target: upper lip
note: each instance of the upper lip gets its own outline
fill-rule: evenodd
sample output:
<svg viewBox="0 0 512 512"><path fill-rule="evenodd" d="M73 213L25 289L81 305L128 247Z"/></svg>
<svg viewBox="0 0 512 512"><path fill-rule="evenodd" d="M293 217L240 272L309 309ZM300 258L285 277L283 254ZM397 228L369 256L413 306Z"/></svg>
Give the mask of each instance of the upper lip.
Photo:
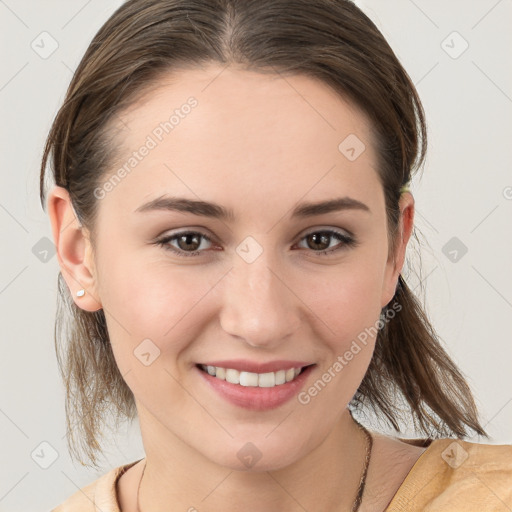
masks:
<svg viewBox="0 0 512 512"><path fill-rule="evenodd" d="M212 366L225 368L254 373L262 373L275 372L281 370L287 370L291 368L300 368L314 364L310 362L287 360L278 360L267 362L258 362L241 359L234 360L219 360L200 363L206 366Z"/></svg>

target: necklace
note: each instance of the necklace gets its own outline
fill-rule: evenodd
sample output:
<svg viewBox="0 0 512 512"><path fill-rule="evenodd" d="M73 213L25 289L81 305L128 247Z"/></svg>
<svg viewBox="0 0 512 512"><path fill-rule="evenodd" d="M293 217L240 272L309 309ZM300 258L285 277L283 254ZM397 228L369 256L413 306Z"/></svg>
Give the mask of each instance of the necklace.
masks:
<svg viewBox="0 0 512 512"><path fill-rule="evenodd" d="M357 494L352 506L351 512L357 512L360 507L365 486L367 473L371 456L372 449L373 443L373 439L369 431L361 424L355 420L354 420L358 426L363 432L366 438L366 450L364 467L362 473L361 479L359 484ZM146 467L146 463L145 463L139 483L137 491L136 503L137 505L137 512L140 512L139 501L139 496L141 484L144 473Z"/></svg>
<svg viewBox="0 0 512 512"><path fill-rule="evenodd" d="M365 486L368 469L372 451L373 443L373 439L370 432L361 424L356 420L354 420L360 429L362 430L366 437L366 450L365 461L364 466L355 501L354 501L351 512L357 512L360 507Z"/></svg>

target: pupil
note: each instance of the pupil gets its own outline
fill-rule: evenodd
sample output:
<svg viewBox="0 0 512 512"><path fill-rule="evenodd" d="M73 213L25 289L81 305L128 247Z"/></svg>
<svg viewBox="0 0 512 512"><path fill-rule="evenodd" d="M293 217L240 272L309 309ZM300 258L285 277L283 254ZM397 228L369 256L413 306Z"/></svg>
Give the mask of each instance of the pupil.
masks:
<svg viewBox="0 0 512 512"><path fill-rule="evenodd" d="M180 237L178 242L181 249L190 249L193 251L197 249L200 245L199 238L196 234L185 234ZM186 245L188 245L188 247L182 247L181 241L185 240ZM195 247L190 248L190 243ZM194 239L193 240L192 243L190 239Z"/></svg>
<svg viewBox="0 0 512 512"><path fill-rule="evenodd" d="M310 239L314 240L313 241L313 244L319 245L324 247L318 247L317 245L316 249L324 250L328 248L329 246L329 241L330 235L326 234L320 234L317 233L310 235Z"/></svg>

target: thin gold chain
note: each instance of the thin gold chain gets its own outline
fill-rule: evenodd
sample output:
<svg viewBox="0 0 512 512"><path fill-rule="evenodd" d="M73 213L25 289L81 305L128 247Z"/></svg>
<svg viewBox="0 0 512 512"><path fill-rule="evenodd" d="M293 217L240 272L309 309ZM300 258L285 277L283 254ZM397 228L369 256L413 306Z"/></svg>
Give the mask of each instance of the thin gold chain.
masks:
<svg viewBox="0 0 512 512"><path fill-rule="evenodd" d="M353 504L351 512L356 512L359 510L362 500L363 493L365 488L367 474L372 451L373 443L373 439L369 431L361 424L356 420L354 420L358 426L364 433L366 437L366 449L365 462L356 498Z"/></svg>

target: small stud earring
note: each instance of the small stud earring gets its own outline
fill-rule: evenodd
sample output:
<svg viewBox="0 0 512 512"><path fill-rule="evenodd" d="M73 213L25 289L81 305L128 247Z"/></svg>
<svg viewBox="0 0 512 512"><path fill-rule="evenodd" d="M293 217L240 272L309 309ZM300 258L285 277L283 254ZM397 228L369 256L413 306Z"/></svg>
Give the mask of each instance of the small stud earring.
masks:
<svg viewBox="0 0 512 512"><path fill-rule="evenodd" d="M85 291L86 290L82 289L80 290L75 294L79 297L81 297L85 295Z"/></svg>

